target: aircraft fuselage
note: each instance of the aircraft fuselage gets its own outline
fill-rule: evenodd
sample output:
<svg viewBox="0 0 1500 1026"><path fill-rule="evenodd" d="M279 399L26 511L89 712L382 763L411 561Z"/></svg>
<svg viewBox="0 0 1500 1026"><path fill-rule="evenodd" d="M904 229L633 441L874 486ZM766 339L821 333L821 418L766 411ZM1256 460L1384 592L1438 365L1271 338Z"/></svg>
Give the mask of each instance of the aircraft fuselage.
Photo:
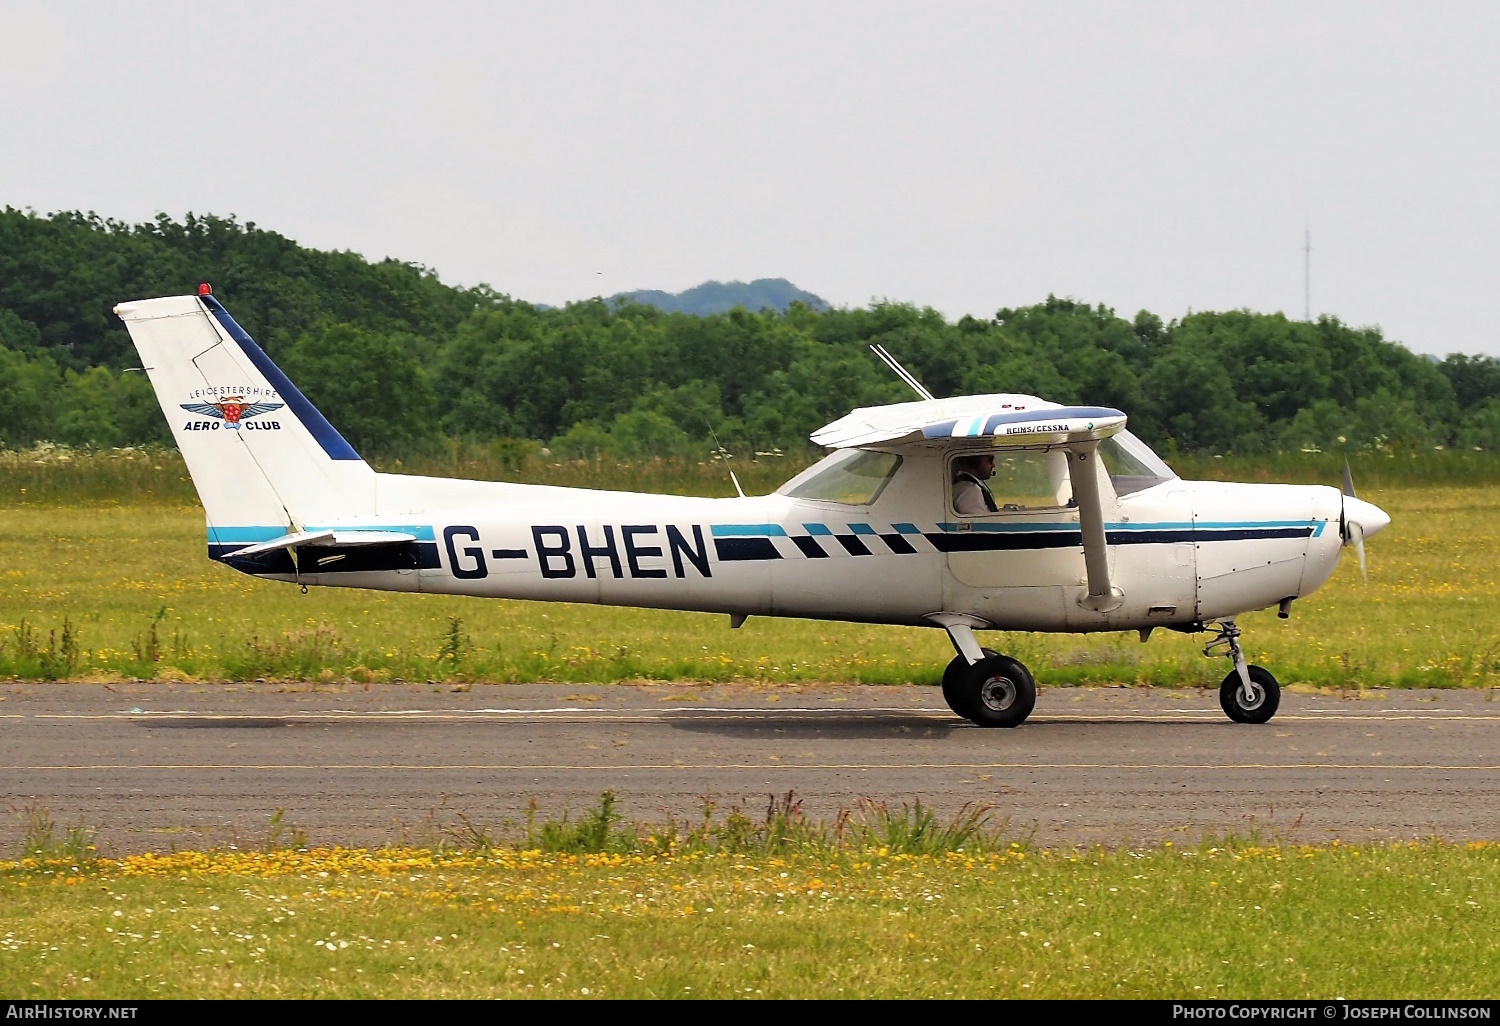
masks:
<svg viewBox="0 0 1500 1026"><path fill-rule="evenodd" d="M1309 594L1330 576L1339 558L1341 495L1329 487L1171 481L1112 500L1105 520L1111 579L1124 595L1118 608L1096 612L1081 603L1087 587L1077 509L958 518L944 508L940 459L911 457L877 501L862 507L776 495L715 499L380 476L379 493L394 509L355 522L307 525L307 529L399 531L415 536L415 542L386 546L305 548L295 558L286 549L238 561L234 549L282 535L286 526L210 526L210 555L257 576L315 585L916 625L941 610L962 610L1002 629L1073 632L1191 625ZM402 493L427 494L435 488L452 493L453 505L408 509Z"/></svg>

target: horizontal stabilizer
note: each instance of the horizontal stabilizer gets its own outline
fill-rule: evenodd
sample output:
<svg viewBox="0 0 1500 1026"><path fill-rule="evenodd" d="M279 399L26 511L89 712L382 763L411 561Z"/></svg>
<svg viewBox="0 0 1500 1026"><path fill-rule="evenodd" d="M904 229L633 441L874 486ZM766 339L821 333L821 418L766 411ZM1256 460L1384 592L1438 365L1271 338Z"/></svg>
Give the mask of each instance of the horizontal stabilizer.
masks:
<svg viewBox="0 0 1500 1026"><path fill-rule="evenodd" d="M290 534L262 543L249 546L235 551L233 555L237 557L248 557L281 549L288 549L318 541L331 542L335 533L330 530L318 532L301 532Z"/></svg>
<svg viewBox="0 0 1500 1026"><path fill-rule="evenodd" d="M362 546L414 542L418 540L415 534L403 532L373 531L334 531L332 541L318 541L308 542L309 545Z"/></svg>
<svg viewBox="0 0 1500 1026"><path fill-rule="evenodd" d="M304 547L343 546L362 546L414 542L418 539L414 534L399 532L371 531L338 531L327 529L315 531L305 531L285 535L275 539L236 550L231 555L237 558L250 557L277 550Z"/></svg>

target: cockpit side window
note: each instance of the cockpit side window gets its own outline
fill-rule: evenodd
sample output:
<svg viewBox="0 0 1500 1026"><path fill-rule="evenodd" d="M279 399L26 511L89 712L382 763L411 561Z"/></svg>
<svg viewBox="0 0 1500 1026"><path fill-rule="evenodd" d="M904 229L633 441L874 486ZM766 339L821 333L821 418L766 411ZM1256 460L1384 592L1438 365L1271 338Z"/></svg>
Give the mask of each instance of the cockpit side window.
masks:
<svg viewBox="0 0 1500 1026"><path fill-rule="evenodd" d="M1062 509L1071 503L1071 488L1065 455L1061 452L1036 449L1005 449L992 452L957 454L949 459L949 508L960 516L978 516Z"/></svg>
<svg viewBox="0 0 1500 1026"><path fill-rule="evenodd" d="M894 475L902 462L901 457L889 453L865 450L851 449L837 452L784 485L778 492L792 497L854 505L869 505L874 503Z"/></svg>

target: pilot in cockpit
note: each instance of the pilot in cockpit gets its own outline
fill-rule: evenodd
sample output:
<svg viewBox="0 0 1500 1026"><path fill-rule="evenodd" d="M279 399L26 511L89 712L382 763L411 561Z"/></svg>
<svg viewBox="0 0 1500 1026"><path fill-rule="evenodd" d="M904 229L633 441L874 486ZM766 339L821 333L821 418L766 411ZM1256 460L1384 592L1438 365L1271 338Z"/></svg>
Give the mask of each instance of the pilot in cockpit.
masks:
<svg viewBox="0 0 1500 1026"><path fill-rule="evenodd" d="M958 457L951 464L953 476L953 506L956 512L967 515L980 515L998 511L995 500L985 482L995 474L995 458L992 453Z"/></svg>

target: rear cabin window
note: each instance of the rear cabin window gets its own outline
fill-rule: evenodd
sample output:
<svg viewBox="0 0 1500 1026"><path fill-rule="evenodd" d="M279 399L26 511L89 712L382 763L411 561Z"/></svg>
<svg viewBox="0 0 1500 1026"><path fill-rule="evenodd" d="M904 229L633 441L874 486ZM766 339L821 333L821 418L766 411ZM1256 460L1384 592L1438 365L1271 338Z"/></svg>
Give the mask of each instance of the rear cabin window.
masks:
<svg viewBox="0 0 1500 1026"><path fill-rule="evenodd" d="M792 497L854 505L869 505L875 501L894 475L901 463L901 457L889 453L851 449L836 453L782 487L781 493Z"/></svg>

